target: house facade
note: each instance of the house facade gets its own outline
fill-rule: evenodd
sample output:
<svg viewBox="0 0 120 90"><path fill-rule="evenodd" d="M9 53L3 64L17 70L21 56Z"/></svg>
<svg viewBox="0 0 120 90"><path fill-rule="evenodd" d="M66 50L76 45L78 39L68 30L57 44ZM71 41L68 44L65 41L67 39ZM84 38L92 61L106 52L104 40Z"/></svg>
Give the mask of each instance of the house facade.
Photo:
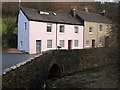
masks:
<svg viewBox="0 0 120 90"><path fill-rule="evenodd" d="M97 47L104 47L105 45L105 38L108 34L110 31L111 25L109 24L103 23L89 22L85 21L85 25L84 30L86 30L84 33L84 48L89 48L94 47L92 48Z"/></svg>
<svg viewBox="0 0 120 90"><path fill-rule="evenodd" d="M87 48L104 47L105 45L106 39L104 39L108 36L111 29L112 24L111 20L106 17L103 13L101 14L97 14L89 12L90 11L86 8L85 7L85 11L79 11L75 8L71 8L73 9L69 12L64 13L56 12L45 12L34 9L26 8L21 8L19 12L18 19L18 50L22 51L27 52L30 54L34 54L42 52L48 50L59 49L57 48L64 49L80 49Z"/></svg>
<svg viewBox="0 0 120 90"><path fill-rule="evenodd" d="M21 8L19 12L18 19L18 50L22 51L27 52L30 54L34 54L42 52L47 50L51 50L56 49L59 47L61 47L61 49L83 49L83 23L78 20L67 13L68 14L64 13L65 14L54 12L44 12L33 9Z"/></svg>
<svg viewBox="0 0 120 90"><path fill-rule="evenodd" d="M89 12L88 8L87 10L83 11L85 12L81 11L77 11L77 14L79 18L83 21L84 25L84 31L83 29L84 33L84 40L83 38L84 42L84 47L82 48L86 48L99 47L104 47L105 45L105 37L107 37L107 34L108 36L111 29L112 24L111 20L106 17L107 16L102 15Z"/></svg>

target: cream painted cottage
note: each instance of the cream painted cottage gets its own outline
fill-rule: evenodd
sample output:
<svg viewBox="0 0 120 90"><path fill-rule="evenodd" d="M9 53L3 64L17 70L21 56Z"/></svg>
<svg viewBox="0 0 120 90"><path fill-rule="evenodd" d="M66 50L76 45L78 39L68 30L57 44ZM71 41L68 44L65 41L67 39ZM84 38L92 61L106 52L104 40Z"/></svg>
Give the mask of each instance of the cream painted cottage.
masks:
<svg viewBox="0 0 120 90"><path fill-rule="evenodd" d="M92 13L87 9L89 8L85 8L85 11L77 11L77 15L80 17L83 22L84 26L84 31L83 29L84 33L84 40L83 38L84 42L84 47L82 48L90 48L94 47L92 48L97 47L104 47L107 41L106 40L108 39L105 40L106 37L109 36L109 33L111 29L112 25L112 21L105 16L105 10L103 10L100 14Z"/></svg>

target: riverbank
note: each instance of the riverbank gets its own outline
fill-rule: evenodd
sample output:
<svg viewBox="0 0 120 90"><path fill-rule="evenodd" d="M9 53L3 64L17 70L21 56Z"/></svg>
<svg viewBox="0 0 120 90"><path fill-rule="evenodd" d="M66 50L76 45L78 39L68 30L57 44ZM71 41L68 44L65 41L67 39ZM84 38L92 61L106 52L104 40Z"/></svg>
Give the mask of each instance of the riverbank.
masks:
<svg viewBox="0 0 120 90"><path fill-rule="evenodd" d="M80 72L78 72L71 74L65 76L60 78L53 78L49 80L47 80L47 88L118 88L118 70L117 63L113 63L115 64L105 65L107 66L102 66L95 68L90 69Z"/></svg>

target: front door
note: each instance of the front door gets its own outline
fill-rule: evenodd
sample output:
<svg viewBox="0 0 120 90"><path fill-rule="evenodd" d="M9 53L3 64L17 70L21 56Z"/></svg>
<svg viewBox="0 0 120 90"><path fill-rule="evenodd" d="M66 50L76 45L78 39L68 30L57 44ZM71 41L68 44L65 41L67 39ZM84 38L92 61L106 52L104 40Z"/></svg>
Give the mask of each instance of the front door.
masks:
<svg viewBox="0 0 120 90"><path fill-rule="evenodd" d="M71 49L72 45L72 40L68 40L68 49Z"/></svg>
<svg viewBox="0 0 120 90"><path fill-rule="evenodd" d="M96 40L92 39L92 47L95 48L95 41Z"/></svg>
<svg viewBox="0 0 120 90"><path fill-rule="evenodd" d="M36 53L41 53L41 40L36 40Z"/></svg>

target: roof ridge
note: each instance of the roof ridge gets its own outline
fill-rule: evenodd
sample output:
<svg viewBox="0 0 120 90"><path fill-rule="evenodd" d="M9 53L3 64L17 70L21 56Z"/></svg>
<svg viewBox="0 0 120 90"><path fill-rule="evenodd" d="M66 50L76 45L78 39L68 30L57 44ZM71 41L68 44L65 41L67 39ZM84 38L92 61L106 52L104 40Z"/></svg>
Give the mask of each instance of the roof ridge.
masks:
<svg viewBox="0 0 120 90"><path fill-rule="evenodd" d="M81 11L77 10L80 12L83 12L87 14L94 14L102 16L101 14L90 12Z"/></svg>
<svg viewBox="0 0 120 90"><path fill-rule="evenodd" d="M51 11L45 11L49 13L49 15L42 15L38 13L40 12L37 12L37 10L45 12L44 11L44 10L37 9L31 8L21 7L21 9L29 20L43 21L46 22L52 22L56 23L54 22L59 23L73 24L76 25L83 25L83 22L79 21L75 18L74 18L69 15L67 14L69 13L64 12L66 13L61 12Z"/></svg>
<svg viewBox="0 0 120 90"><path fill-rule="evenodd" d="M45 12L56 12L56 13L60 11L56 11L48 10L50 11L46 10L42 10L34 8L23 7L19 7L22 9L26 9L33 10L37 10Z"/></svg>
<svg viewBox="0 0 120 90"><path fill-rule="evenodd" d="M82 19L87 21L98 22L98 21L102 23L111 23L112 21L106 16L104 16L100 14L89 12L88 13L84 11L81 11L77 10L77 12L78 16L82 18Z"/></svg>

